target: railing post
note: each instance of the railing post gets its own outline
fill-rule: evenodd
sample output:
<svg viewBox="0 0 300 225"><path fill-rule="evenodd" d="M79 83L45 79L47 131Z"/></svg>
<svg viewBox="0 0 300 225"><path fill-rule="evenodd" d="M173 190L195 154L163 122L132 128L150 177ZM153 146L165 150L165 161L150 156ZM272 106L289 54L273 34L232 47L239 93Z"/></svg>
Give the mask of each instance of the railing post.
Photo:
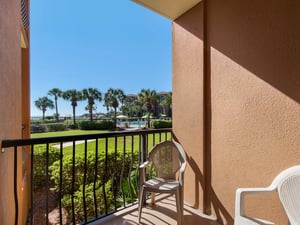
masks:
<svg viewBox="0 0 300 225"><path fill-rule="evenodd" d="M144 133L141 136L141 160L140 164L143 164L147 159L148 150L147 152L148 141L148 134ZM144 198L142 204L145 205L146 205L146 198ZM140 194L141 190L141 185L139 184L140 187L139 192Z"/></svg>
<svg viewBox="0 0 300 225"><path fill-rule="evenodd" d="M142 147L141 152L141 164L145 162L147 159L147 153L148 139L148 135L146 134L142 134L141 137L142 138L141 143L142 146L140 147Z"/></svg>

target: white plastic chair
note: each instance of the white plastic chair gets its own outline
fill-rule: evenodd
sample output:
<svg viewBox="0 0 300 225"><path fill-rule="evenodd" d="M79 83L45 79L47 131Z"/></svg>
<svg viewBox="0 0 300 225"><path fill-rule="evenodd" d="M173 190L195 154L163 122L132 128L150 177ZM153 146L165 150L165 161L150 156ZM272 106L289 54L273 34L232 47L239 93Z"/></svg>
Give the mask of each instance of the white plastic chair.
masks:
<svg viewBox="0 0 300 225"><path fill-rule="evenodd" d="M175 194L178 217L177 221L179 225L182 223L183 211L183 199L184 177L184 173L186 165L186 156L184 151L181 145L174 141L164 141L154 146L149 154L148 160L143 164L139 167L140 179L139 199L138 214L138 221L140 224L142 208L146 197L146 192L163 193L168 193ZM147 166L152 164L154 168L157 176L149 180L146 180L146 174L145 170Z"/></svg>
<svg viewBox="0 0 300 225"><path fill-rule="evenodd" d="M300 225L300 166L294 166L283 171L275 178L270 186L265 188L241 188L237 189L236 193L235 212L235 225L249 225L266 224L271 225L275 224L272 222L256 218L251 218L246 216L244 206L244 199L245 195L252 194L264 194L277 191L281 202L283 206L289 220L289 225Z"/></svg>

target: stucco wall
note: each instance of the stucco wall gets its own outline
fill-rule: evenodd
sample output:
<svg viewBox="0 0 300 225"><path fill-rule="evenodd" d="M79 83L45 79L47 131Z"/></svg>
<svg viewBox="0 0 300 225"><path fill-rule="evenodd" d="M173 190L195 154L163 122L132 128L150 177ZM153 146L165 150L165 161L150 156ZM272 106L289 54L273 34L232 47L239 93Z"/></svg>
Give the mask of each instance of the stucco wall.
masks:
<svg viewBox="0 0 300 225"><path fill-rule="evenodd" d="M197 208L203 208L203 196L202 192L204 183L203 171L204 167L202 157L203 159L203 72L203 42L200 38L203 34L203 27L196 22L199 18L197 14L192 13L187 15L173 24L173 76L172 80L173 90L172 98L176 100L172 102L172 111L174 121L173 126L174 134L187 151L187 155L189 163L185 176L190 179L186 179L185 186L187 187L186 198L188 202ZM199 5L196 12L201 13L203 9Z"/></svg>
<svg viewBox="0 0 300 225"><path fill-rule="evenodd" d="M289 1L275 0L270 3L257 0L249 2L234 0L225 1L210 0L203 2L175 21L173 25L173 86L174 132L183 144L190 158L195 158L201 173L199 178L204 177L205 198L196 196L200 201L204 200L204 211L210 212L218 217L219 222L232 225L234 216L234 201L236 188L241 187L268 186L279 172L286 168L300 163L300 60L300 3L296 1ZM286 219L276 196L272 195L260 199L250 198L247 207L250 214L274 221L277 224L286 224ZM202 181L195 178L187 175L187 187L192 186ZM203 34L195 35L190 31L192 27L203 27ZM194 202L190 192L186 189L185 195L187 202ZM203 111L205 120L194 120L194 118L203 118ZM202 142L205 149L201 148Z"/></svg>
<svg viewBox="0 0 300 225"><path fill-rule="evenodd" d="M21 23L20 6L20 1L16 0L0 0L0 78L1 82L0 95L0 142L4 139L21 138L22 134L21 124L25 122L29 124L29 116L22 117L22 110L29 106L28 97L24 98L23 107L22 107L22 69L26 67L24 63L27 61L27 69L23 73L24 78L29 79L29 69L28 65L29 61L29 53L25 54L22 56L20 34ZM14 160L13 153L13 149L5 149L5 153L0 153L0 224L14 224L14 215L13 180L14 176L13 169L13 164ZM26 212L22 213L22 206L23 202L22 193L22 166L20 166L17 175L19 179L18 192L20 197L19 200L19 218L26 217ZM22 151L18 151L18 165L22 165ZM28 87L23 88L25 90L29 93ZM20 219L18 224L23 224L22 220ZM25 60L22 67L22 58Z"/></svg>

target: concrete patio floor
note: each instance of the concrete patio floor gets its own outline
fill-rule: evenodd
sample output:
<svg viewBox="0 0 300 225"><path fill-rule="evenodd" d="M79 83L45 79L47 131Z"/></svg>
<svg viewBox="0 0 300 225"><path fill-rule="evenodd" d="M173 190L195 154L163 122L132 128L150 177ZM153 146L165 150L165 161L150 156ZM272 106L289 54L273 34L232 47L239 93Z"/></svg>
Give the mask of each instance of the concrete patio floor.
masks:
<svg viewBox="0 0 300 225"><path fill-rule="evenodd" d="M152 208L150 204L148 204L143 208L142 213L141 225L177 225L177 220L176 203L174 197L169 195L160 195L156 197L156 204ZM138 214L137 205L135 205L111 215L92 223L92 225L138 225L139 223L137 222ZM214 218L202 214L186 204L184 206L184 212L183 225L219 225ZM149 199L146 203L150 203Z"/></svg>

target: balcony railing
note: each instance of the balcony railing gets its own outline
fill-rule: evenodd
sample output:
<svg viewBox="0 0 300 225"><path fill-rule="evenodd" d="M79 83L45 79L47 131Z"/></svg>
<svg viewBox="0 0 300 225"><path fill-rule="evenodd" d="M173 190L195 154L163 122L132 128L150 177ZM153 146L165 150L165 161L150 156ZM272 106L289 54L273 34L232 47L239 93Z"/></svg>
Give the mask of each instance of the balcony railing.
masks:
<svg viewBox="0 0 300 225"><path fill-rule="evenodd" d="M152 146L162 141L172 139L172 134L171 129L158 129L154 130L128 131L71 136L8 140L2 140L2 151L14 151L14 186L15 212L15 224L17 224L19 219L18 184L18 152L27 149L30 151L31 159L31 197L30 195L31 206L28 219L30 224L87 224L133 205L137 202L138 190L137 186L138 176L138 165L146 159L148 153Z"/></svg>

